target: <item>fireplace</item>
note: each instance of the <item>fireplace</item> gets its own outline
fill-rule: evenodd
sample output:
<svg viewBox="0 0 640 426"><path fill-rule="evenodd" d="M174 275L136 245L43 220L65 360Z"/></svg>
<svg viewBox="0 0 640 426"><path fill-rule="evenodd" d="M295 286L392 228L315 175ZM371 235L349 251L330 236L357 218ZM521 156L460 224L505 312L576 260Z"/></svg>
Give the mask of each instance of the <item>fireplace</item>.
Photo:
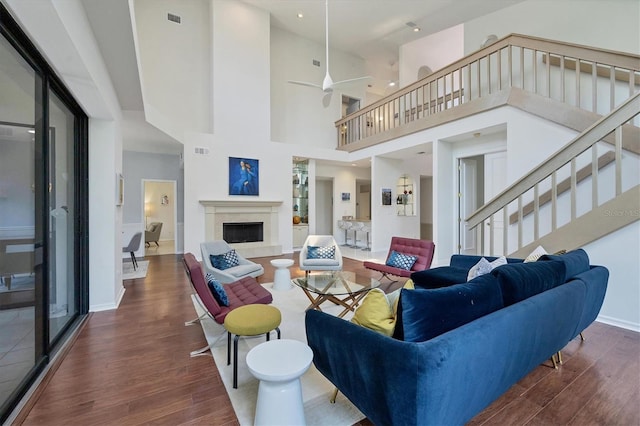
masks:
<svg viewBox="0 0 640 426"><path fill-rule="evenodd" d="M279 214L283 201L241 200L199 200L204 207L205 217L205 230L204 241L225 240L237 251L245 257L249 258L254 257L277 256L282 255L282 247L280 243L279 224L281 218ZM245 225L262 223L262 234L260 239L248 238L240 238L244 241L236 242L230 242L225 233L224 227L229 224ZM286 220L289 225L290 219L287 214Z"/></svg>
<svg viewBox="0 0 640 426"><path fill-rule="evenodd" d="M234 222L230 223L223 223L223 239L228 243L236 243L259 242L263 241L263 222Z"/></svg>

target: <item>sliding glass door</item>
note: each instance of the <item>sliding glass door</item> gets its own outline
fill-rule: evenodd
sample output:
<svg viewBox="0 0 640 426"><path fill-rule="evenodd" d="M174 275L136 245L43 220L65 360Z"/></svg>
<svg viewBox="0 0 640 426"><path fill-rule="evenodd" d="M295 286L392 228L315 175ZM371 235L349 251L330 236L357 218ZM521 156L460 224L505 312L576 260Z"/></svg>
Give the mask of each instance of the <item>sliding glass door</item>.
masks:
<svg viewBox="0 0 640 426"><path fill-rule="evenodd" d="M87 311L88 302L87 203L87 118L34 47L11 19L0 3L0 423L4 422L55 353L69 336L70 332Z"/></svg>
<svg viewBox="0 0 640 426"><path fill-rule="evenodd" d="M41 268L35 266L35 244L37 235L42 235L42 229L36 229L36 204L41 204L43 192L36 175L37 152L36 125L38 105L36 93L42 85L41 79L5 38L0 38L0 344L0 403L7 403L19 389L22 382L44 357L43 346L36 335L43 335L36 328L36 318L42 318L43 305L35 301L42 298L36 289L43 281Z"/></svg>

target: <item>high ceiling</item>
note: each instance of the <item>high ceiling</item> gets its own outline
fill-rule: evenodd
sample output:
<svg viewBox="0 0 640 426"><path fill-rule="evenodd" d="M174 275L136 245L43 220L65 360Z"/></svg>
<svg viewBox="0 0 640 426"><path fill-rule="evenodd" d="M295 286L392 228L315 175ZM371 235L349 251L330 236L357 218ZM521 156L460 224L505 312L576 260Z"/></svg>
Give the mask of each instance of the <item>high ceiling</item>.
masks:
<svg viewBox="0 0 640 426"><path fill-rule="evenodd" d="M520 2L524 0L329 0L329 44L331 48L340 50L363 58L367 64L367 72L376 77L382 77L386 81L394 76L397 81L398 67L399 47L404 44ZM242 0L245 2L270 12L272 25L324 45L325 41L325 0ZM376 87L378 93L384 92L384 88ZM304 17L298 18L299 12ZM417 27L421 31L413 31Z"/></svg>
<svg viewBox="0 0 640 426"><path fill-rule="evenodd" d="M390 79L397 79L399 47L404 44L502 8L510 6L524 0L329 0L329 47L362 57L367 63L367 73L376 77L371 84L381 85ZM124 110L141 111L143 106L131 26L128 0L81 0L113 82L121 106ZM238 0L270 12L272 25L317 42L325 44L325 0ZM152 141L163 144L169 153L177 148L176 142L167 137L164 141L160 140L156 130L144 122L126 128L137 128L130 136L125 135L125 149L136 149L132 145L139 142L145 145ZM412 23L421 30L416 32L406 23ZM380 87L372 87L379 93L385 89ZM143 130L144 125L149 127L148 136ZM127 119L132 119L137 114L130 114ZM298 18L298 13L302 14L304 18Z"/></svg>

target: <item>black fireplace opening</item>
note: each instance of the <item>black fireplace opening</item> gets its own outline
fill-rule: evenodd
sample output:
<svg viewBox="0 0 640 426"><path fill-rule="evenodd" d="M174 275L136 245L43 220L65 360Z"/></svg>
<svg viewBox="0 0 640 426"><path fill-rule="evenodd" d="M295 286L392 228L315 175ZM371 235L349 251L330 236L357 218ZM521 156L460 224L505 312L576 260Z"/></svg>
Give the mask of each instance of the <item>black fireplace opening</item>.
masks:
<svg viewBox="0 0 640 426"><path fill-rule="evenodd" d="M263 222L242 222L240 223L223 223L223 239L228 243L263 242Z"/></svg>

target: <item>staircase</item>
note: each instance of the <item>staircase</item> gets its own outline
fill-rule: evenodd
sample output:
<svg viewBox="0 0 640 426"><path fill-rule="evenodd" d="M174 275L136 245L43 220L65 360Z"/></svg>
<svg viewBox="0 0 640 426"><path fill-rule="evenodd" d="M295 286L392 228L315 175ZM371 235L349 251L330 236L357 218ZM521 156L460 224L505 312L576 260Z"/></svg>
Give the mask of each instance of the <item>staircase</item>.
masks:
<svg viewBox="0 0 640 426"><path fill-rule="evenodd" d="M520 35L512 34L355 113L337 121L338 149L351 152L507 105L579 132L578 136L466 219L468 229L474 229L481 254L524 257L540 244L549 252L578 248L640 219L640 94L640 56Z"/></svg>
<svg viewBox="0 0 640 426"><path fill-rule="evenodd" d="M639 180L640 162L637 154L623 150L624 132L635 132L635 128L628 123L640 116L640 93L637 93L609 114L599 120L530 172L495 197L466 219L468 227L476 230L481 246L481 253L507 254L513 257L525 257L538 245L542 245L549 252L575 249L635 222L640 219L640 187ZM612 152L604 139L609 136L613 136L614 144ZM498 220L505 226L495 227Z"/></svg>

